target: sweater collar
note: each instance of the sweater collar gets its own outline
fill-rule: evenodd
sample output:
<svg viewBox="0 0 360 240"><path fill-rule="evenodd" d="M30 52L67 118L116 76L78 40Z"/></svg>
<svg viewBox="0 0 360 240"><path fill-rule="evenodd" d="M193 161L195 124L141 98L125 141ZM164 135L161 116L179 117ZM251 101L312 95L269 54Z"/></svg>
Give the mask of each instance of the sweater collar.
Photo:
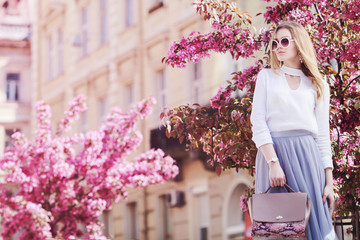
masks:
<svg viewBox="0 0 360 240"><path fill-rule="evenodd" d="M286 74L294 76L305 76L305 75L301 69L299 69L288 67L284 65L281 68L282 71Z"/></svg>

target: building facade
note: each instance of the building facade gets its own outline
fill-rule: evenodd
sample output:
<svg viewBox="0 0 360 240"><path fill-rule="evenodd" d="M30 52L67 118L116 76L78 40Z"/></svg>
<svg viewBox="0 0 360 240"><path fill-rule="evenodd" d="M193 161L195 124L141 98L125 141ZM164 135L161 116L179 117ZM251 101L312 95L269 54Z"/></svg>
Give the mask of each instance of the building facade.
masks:
<svg viewBox="0 0 360 240"><path fill-rule="evenodd" d="M23 131L28 135L30 134L31 102L32 99L31 90L30 43L30 18L28 10L28 1L10 1L1 1L0 10L0 152L3 152L4 148L11 145L11 135L16 131Z"/></svg>
<svg viewBox="0 0 360 240"><path fill-rule="evenodd" d="M180 175L172 181L138 190L130 190L128 201L115 204L112 210L103 214L104 232L111 239L177 240L230 239L245 239L246 216L242 214L239 205L239 198L247 187L252 185L252 178L245 172L226 171L219 178L206 163L206 157L196 152L185 152L182 146L164 136L159 117L163 107L173 108L180 105L193 103L208 104L210 97L215 95L219 87L226 84L224 80L231 79L230 73L244 67L245 61L233 61L229 55L214 54L210 59L203 59L195 65L190 63L186 69L175 69L166 66L161 62L172 42L193 31L205 32L210 31L209 23L202 21L189 0L35 0L33 12L34 22L32 33L32 57L33 101L42 99L51 106L53 128L59 122L70 100L81 93L87 96L88 111L81 116L74 130L82 132L96 129L112 107L119 107L126 110L142 99L155 95L158 102L152 115L138 125L145 138L137 153L141 153L152 147L161 147L175 158L180 168ZM262 1L237 1L240 7L254 15L265 6Z"/></svg>

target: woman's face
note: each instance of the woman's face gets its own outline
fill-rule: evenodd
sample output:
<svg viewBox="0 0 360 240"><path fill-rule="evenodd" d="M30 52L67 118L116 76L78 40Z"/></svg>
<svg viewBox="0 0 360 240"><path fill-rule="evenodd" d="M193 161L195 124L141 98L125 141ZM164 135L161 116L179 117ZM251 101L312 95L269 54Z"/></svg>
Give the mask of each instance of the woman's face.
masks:
<svg viewBox="0 0 360 240"><path fill-rule="evenodd" d="M289 62L299 61L298 55L298 51L294 41L289 30L285 28L282 28L277 31L275 35L275 39L277 42L277 48L275 51L277 57L279 61L283 61L284 63ZM287 48L282 45L286 45L286 43L288 43L288 44ZM286 38L290 41L287 42Z"/></svg>

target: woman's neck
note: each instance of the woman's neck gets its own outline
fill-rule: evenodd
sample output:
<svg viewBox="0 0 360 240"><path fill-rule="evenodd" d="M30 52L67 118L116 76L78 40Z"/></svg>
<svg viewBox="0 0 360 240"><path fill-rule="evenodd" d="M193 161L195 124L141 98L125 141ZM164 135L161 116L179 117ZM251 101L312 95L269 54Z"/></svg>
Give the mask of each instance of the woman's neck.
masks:
<svg viewBox="0 0 360 240"><path fill-rule="evenodd" d="M300 61L288 61L284 62L284 64L285 66L290 68L301 69L301 65Z"/></svg>

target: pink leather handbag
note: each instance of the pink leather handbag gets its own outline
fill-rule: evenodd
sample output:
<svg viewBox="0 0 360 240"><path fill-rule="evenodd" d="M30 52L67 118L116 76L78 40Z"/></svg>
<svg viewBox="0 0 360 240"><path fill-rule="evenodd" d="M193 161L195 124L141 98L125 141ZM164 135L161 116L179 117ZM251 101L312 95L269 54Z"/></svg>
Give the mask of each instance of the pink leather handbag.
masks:
<svg viewBox="0 0 360 240"><path fill-rule="evenodd" d="M296 192L286 184L284 186L292 192L284 193L267 193L271 187L269 187L265 193L253 194L248 202L249 212L252 222L252 236L256 239L294 239L299 239L303 238L306 239L306 227L310 216L311 204L311 200L307 199L308 194L306 193Z"/></svg>

